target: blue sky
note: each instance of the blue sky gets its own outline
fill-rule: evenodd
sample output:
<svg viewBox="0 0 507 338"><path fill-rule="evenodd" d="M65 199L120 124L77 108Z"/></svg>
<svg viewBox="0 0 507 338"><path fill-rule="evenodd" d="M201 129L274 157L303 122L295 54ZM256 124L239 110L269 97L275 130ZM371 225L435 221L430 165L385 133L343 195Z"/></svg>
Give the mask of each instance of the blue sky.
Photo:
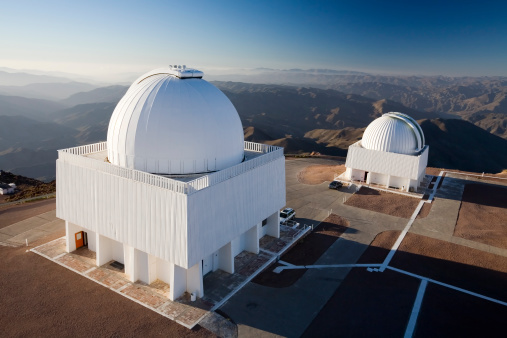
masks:
<svg viewBox="0 0 507 338"><path fill-rule="evenodd" d="M282 69L295 68L324 68L402 74L485 75L507 75L507 2L500 1L322 1L106 1L2 1L0 9L0 67L53 70L96 75L125 72L134 73L169 64L184 64L220 72L228 69L265 67Z"/></svg>

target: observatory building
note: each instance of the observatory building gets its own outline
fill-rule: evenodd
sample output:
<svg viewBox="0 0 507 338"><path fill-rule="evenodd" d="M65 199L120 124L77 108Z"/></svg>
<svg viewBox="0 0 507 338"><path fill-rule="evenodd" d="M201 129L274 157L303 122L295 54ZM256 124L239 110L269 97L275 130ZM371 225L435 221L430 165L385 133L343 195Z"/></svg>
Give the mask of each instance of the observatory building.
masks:
<svg viewBox="0 0 507 338"><path fill-rule="evenodd" d="M138 280L150 284L158 279L170 285L170 299L174 300L186 291L200 297L204 296L203 275L219 269L229 273L234 273L234 257L243 251L259 253L259 239L266 235L279 237L279 211L285 204L285 168L283 148L244 141L241 121L232 103L219 89L202 79L202 72L181 65L154 70L139 77L130 87L113 112L108 129L106 142L59 150L57 162L57 216L65 221L67 251L71 252L84 245L96 253L96 265L100 266L115 261L123 265L126 276L133 282Z"/></svg>
<svg viewBox="0 0 507 338"><path fill-rule="evenodd" d="M349 146L346 162L346 171L341 177L346 180L355 181L363 181L367 184L374 184L401 189L405 191L415 191L424 178L428 159L428 147L425 143L423 131L417 122L408 115L395 112L390 112L381 116L369 124L365 131L361 140Z"/></svg>

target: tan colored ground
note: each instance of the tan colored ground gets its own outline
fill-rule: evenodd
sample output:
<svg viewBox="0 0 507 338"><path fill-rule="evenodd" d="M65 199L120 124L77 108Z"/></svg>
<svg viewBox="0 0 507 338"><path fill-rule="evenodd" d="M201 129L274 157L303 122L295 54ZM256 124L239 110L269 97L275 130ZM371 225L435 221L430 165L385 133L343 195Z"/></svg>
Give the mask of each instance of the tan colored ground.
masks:
<svg viewBox="0 0 507 338"><path fill-rule="evenodd" d="M345 204L351 206L386 214L393 216L405 218L410 218L414 211L421 199L419 199L397 194L387 192L379 191L369 188L363 186L363 187L345 202Z"/></svg>
<svg viewBox="0 0 507 338"><path fill-rule="evenodd" d="M470 240L502 248L507 250L507 187L483 184L467 184L464 190L458 218L453 236L461 237Z"/></svg>
<svg viewBox="0 0 507 338"><path fill-rule="evenodd" d="M190 330L130 300L107 289L100 285L58 265L34 253L26 252L26 247L15 248L0 246L0 320L1 336L6 337L149 337L155 336L170 337L209 337L214 335L198 325L194 330ZM47 238L32 245L35 246L50 240ZM61 237L63 233L58 233L51 236L55 238Z"/></svg>
<svg viewBox="0 0 507 338"><path fill-rule="evenodd" d="M307 167L298 174L298 179L300 183L306 184L310 184L314 185L316 184L320 184L326 181L330 182L334 180L335 175L339 175L343 173L346 169L344 165L312 165Z"/></svg>
<svg viewBox="0 0 507 338"><path fill-rule="evenodd" d="M345 219L335 214L331 214L322 222L307 236L282 256L280 259L294 265L310 265L315 263L320 257L346 230L349 226L349 222ZM278 263L269 267L253 279L253 282L261 285L280 288L289 286L296 282L306 271L305 269L286 270L279 274L274 273L273 269L281 264Z"/></svg>
<svg viewBox="0 0 507 338"><path fill-rule="evenodd" d="M6 206L0 206L0 229L21 221L38 215L56 209L56 198L51 198L32 202L17 204Z"/></svg>

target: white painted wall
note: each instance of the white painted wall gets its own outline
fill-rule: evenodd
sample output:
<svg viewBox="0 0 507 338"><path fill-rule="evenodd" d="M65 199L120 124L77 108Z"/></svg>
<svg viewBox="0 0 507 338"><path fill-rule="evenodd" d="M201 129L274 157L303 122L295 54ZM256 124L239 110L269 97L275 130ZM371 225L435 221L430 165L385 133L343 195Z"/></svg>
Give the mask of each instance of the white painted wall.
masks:
<svg viewBox="0 0 507 338"><path fill-rule="evenodd" d="M81 165L81 158L67 158L57 160L57 216L92 231L188 269L226 244L280 209L285 205L285 157L280 157L221 182L188 195L150 185ZM124 261L116 248L112 253L115 260Z"/></svg>
<svg viewBox="0 0 507 338"><path fill-rule="evenodd" d="M349 146L346 163L346 166L354 169L367 171L414 179L418 179L421 168L425 167L427 163L427 157L428 147L426 146L421 155L417 156L399 154L365 149L358 145L360 141L350 146Z"/></svg>
<svg viewBox="0 0 507 338"><path fill-rule="evenodd" d="M199 191L188 196L188 265L192 265L220 248L274 213L279 211L285 204L285 159L281 157L275 160L218 184ZM238 253L235 246L234 251L235 255Z"/></svg>
<svg viewBox="0 0 507 338"><path fill-rule="evenodd" d="M117 241L131 246L165 260L175 262L181 266L187 266L187 196L183 194L141 183L97 170L82 167L57 159L57 217L61 218Z"/></svg>

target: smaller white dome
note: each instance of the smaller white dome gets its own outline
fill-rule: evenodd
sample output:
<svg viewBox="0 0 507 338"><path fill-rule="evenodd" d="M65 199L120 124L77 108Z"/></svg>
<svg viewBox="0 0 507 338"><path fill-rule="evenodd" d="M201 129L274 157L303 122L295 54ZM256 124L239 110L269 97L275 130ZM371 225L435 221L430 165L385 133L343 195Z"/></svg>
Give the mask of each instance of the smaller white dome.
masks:
<svg viewBox="0 0 507 338"><path fill-rule="evenodd" d="M390 112L371 122L364 132L361 142L362 147L367 149L411 155L415 154L422 150L425 144L424 134L418 123L408 115L396 112Z"/></svg>

